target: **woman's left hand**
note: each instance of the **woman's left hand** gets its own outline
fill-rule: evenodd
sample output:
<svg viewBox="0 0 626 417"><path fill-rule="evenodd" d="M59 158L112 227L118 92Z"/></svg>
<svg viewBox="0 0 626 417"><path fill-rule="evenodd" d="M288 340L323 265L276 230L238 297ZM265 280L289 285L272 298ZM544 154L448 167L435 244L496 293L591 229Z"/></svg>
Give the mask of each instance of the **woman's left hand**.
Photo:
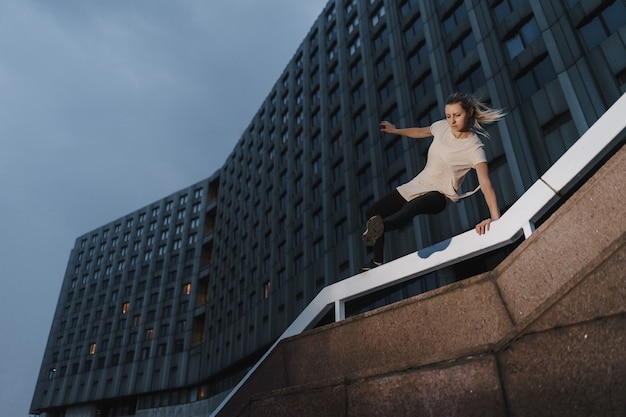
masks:
<svg viewBox="0 0 626 417"><path fill-rule="evenodd" d="M484 220L477 224L475 228L476 232L480 235L482 235L488 231L489 231L490 227L490 225L492 222L491 218Z"/></svg>

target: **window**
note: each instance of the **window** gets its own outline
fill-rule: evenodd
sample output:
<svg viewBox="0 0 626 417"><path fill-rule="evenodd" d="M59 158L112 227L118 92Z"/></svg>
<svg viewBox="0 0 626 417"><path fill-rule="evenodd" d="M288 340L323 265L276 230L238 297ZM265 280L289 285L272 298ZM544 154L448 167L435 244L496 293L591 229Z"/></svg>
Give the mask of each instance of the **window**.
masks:
<svg viewBox="0 0 626 417"><path fill-rule="evenodd" d="M360 37L357 37L349 46L349 52L350 56L352 56L356 54L356 52L358 52L361 46L361 41Z"/></svg>
<svg viewBox="0 0 626 417"><path fill-rule="evenodd" d="M507 18L512 12L514 10L522 4L522 0L502 0L499 4L495 6L494 10L494 14L496 18L497 22L500 22Z"/></svg>
<svg viewBox="0 0 626 417"><path fill-rule="evenodd" d="M342 241L346 238L347 234L347 222L345 218L336 223L335 226L335 242L338 243Z"/></svg>
<svg viewBox="0 0 626 417"><path fill-rule="evenodd" d="M333 181L339 181L342 179L343 173L343 160L340 160L339 162L334 165L332 169L332 173Z"/></svg>
<svg viewBox="0 0 626 417"><path fill-rule="evenodd" d="M377 75L380 76L390 67L391 62L391 58L389 52L388 52L384 54L384 56L375 63L376 71Z"/></svg>
<svg viewBox="0 0 626 417"><path fill-rule="evenodd" d="M184 349L184 339L176 339L174 343L174 352L177 353L182 352Z"/></svg>
<svg viewBox="0 0 626 417"><path fill-rule="evenodd" d="M406 16L412 8L414 8L417 4L417 0L407 0L400 5L400 13L402 17Z"/></svg>
<svg viewBox="0 0 626 417"><path fill-rule="evenodd" d="M337 45L335 44L333 44L329 49L327 53L328 59L330 61L331 61L336 57L337 53Z"/></svg>
<svg viewBox="0 0 626 417"><path fill-rule="evenodd" d="M313 245L313 258L316 260L321 258L323 254L323 239L321 238L317 240L316 240Z"/></svg>
<svg viewBox="0 0 626 417"><path fill-rule="evenodd" d="M356 10L356 0L347 0L345 6L345 10L346 14L350 14L353 10Z"/></svg>
<svg viewBox="0 0 626 417"><path fill-rule="evenodd" d="M469 70L457 83L458 91L474 92L484 85L486 81L482 70L479 64L477 64Z"/></svg>
<svg viewBox="0 0 626 417"><path fill-rule="evenodd" d="M365 108L360 108L362 109L357 110L353 117L353 130L357 131L366 124L365 115L366 111Z"/></svg>
<svg viewBox="0 0 626 417"><path fill-rule="evenodd" d="M128 302L124 302L122 308L122 314L127 314L130 309L130 303Z"/></svg>
<svg viewBox="0 0 626 417"><path fill-rule="evenodd" d="M432 72L429 71L413 85L413 92L417 103L422 103L425 96L429 90L433 87L434 83L433 79Z"/></svg>
<svg viewBox="0 0 626 417"><path fill-rule="evenodd" d="M518 55L536 39L540 36L539 28L534 17L531 17L531 19L524 23L520 28L517 33L505 40L505 45L510 58L511 59L515 58Z"/></svg>
<svg viewBox="0 0 626 417"><path fill-rule="evenodd" d="M385 152L386 160L388 166L394 163L398 159L402 156L403 152L402 140L399 138L395 139L390 145L385 148Z"/></svg>
<svg viewBox="0 0 626 417"><path fill-rule="evenodd" d="M444 19L443 24L446 33L450 33L458 26L462 19L467 18L467 11L464 2L461 2L457 8L453 10L451 14Z"/></svg>
<svg viewBox="0 0 626 417"><path fill-rule="evenodd" d="M90 355L94 355L96 352L96 343L92 343L90 344L89 353Z"/></svg>
<svg viewBox="0 0 626 417"><path fill-rule="evenodd" d="M548 55L546 55L528 69L526 73L520 76L515 80L521 97L524 100L530 98L533 94L541 89L549 82L556 78L556 73Z"/></svg>
<svg viewBox="0 0 626 417"><path fill-rule="evenodd" d="M337 211L341 209L344 205L346 201L346 195L345 188L341 188L339 191L334 194L333 199L334 210Z"/></svg>
<svg viewBox="0 0 626 417"><path fill-rule="evenodd" d="M390 78L379 88L378 92L381 103L384 103L388 98L396 96L395 95L395 90L394 92L395 87L393 78Z"/></svg>
<svg viewBox="0 0 626 417"><path fill-rule="evenodd" d="M332 114L331 115L330 120L330 124L331 128L333 128L339 125L343 117L342 114L341 109L339 109Z"/></svg>
<svg viewBox="0 0 626 417"><path fill-rule="evenodd" d="M385 25L374 37L373 42L374 50L378 50L380 48L385 44L387 39L389 35L389 31L387 27Z"/></svg>
<svg viewBox="0 0 626 417"><path fill-rule="evenodd" d="M352 103L355 103L359 101L363 95L364 90L365 92L365 87L363 83L364 82L360 82L350 93L352 97Z"/></svg>
<svg viewBox="0 0 626 417"><path fill-rule="evenodd" d="M359 191L364 189L365 188L369 185L371 178L371 165L368 164L365 168L361 169L357 174L357 182L359 190Z"/></svg>
<svg viewBox="0 0 626 417"><path fill-rule="evenodd" d="M385 15L385 11L384 6L380 6L371 16L372 27L373 27L377 26L379 22L383 19Z"/></svg>
<svg viewBox="0 0 626 417"><path fill-rule="evenodd" d="M454 45L450 51L450 57L453 63L457 63L461 61L470 51L476 48L475 40L473 35L470 30L462 36L461 41Z"/></svg>
<svg viewBox="0 0 626 417"><path fill-rule="evenodd" d="M348 34L350 34L354 32L358 27L358 25L359 21L358 16L356 16L348 22L347 30Z"/></svg>
<svg viewBox="0 0 626 417"><path fill-rule="evenodd" d="M626 5L620 1L615 1L612 5L608 6L592 19L592 20L580 27L580 33L588 50L593 49L599 45L612 34L617 32L620 27L626 24Z"/></svg>
<svg viewBox="0 0 626 417"><path fill-rule="evenodd" d="M414 19L413 19L409 25L405 28L403 33L406 44L410 42L423 30L423 21L419 15Z"/></svg>
<svg viewBox="0 0 626 417"><path fill-rule="evenodd" d="M389 180L388 184L390 188L395 188L400 185L406 182L407 181L406 176L406 172L403 170L397 174Z"/></svg>
<svg viewBox="0 0 626 417"><path fill-rule="evenodd" d="M270 279L269 281L268 279L263 285L263 295L264 299L268 299L270 295L271 283Z"/></svg>
<svg viewBox="0 0 626 417"><path fill-rule="evenodd" d="M355 146L356 152L356 156L359 157L366 154L368 150L368 148L367 137L362 137L356 142Z"/></svg>

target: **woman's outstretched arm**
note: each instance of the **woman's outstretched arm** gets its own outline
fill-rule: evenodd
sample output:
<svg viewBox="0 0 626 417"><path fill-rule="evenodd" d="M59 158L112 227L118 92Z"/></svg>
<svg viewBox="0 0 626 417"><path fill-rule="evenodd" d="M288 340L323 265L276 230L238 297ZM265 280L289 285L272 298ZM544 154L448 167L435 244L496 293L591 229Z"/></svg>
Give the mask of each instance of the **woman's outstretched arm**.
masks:
<svg viewBox="0 0 626 417"><path fill-rule="evenodd" d="M432 134L429 127L415 127L399 129L393 124L387 121L380 121L380 131L386 133L399 135L414 138L426 138L432 136Z"/></svg>

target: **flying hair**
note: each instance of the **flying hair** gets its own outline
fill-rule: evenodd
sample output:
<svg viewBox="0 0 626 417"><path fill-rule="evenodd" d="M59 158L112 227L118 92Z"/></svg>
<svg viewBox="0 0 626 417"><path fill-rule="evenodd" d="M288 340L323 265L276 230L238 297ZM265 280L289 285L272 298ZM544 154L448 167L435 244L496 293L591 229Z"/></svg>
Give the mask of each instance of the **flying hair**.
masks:
<svg viewBox="0 0 626 417"><path fill-rule="evenodd" d="M460 104L462 108L466 111L469 116L466 125L461 131L472 131L477 134L484 136L485 138L489 138L489 134L482 125L486 124L490 124L498 121L505 117L506 113L501 109L491 108L473 96L465 93L458 92L450 95L446 101L446 105L451 104Z"/></svg>

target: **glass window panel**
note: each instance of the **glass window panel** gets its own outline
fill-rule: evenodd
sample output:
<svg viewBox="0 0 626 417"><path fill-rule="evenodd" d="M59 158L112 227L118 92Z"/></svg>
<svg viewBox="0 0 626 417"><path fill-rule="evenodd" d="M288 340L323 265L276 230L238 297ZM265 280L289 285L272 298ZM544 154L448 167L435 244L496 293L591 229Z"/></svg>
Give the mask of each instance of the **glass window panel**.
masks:
<svg viewBox="0 0 626 417"><path fill-rule="evenodd" d="M606 37L600 21L598 18L592 19L592 21L580 28L580 32L583 38L583 40L588 49L590 50L594 48L600 44Z"/></svg>
<svg viewBox="0 0 626 417"><path fill-rule="evenodd" d="M524 100L528 99L533 94L537 91L537 87L531 72L529 72L523 76L516 80L516 81L521 98Z"/></svg>
<svg viewBox="0 0 626 417"><path fill-rule="evenodd" d="M455 64L462 60L464 58L464 54L461 45L459 45L453 49L450 53L450 57L453 63Z"/></svg>
<svg viewBox="0 0 626 417"><path fill-rule="evenodd" d="M505 40L505 45L507 49L510 59L514 58L522 52L524 48L524 46L521 39L519 35L518 35L513 38L506 41Z"/></svg>
<svg viewBox="0 0 626 417"><path fill-rule="evenodd" d="M535 19L533 18L525 24L521 28L520 32L525 45L529 45L529 44L540 36L540 32Z"/></svg>
<svg viewBox="0 0 626 417"><path fill-rule="evenodd" d="M551 61L547 56L543 60L536 65L534 71L536 75L539 87L543 87L548 83L556 78L556 74L553 66Z"/></svg>
<svg viewBox="0 0 626 417"><path fill-rule="evenodd" d="M447 33L449 33L453 31L453 30L456 26L456 22L454 16L455 15L452 15L444 21L444 28Z"/></svg>
<svg viewBox="0 0 626 417"><path fill-rule="evenodd" d="M626 5L620 1L616 1L601 14L604 19L609 33L615 33L622 26L626 23Z"/></svg>

